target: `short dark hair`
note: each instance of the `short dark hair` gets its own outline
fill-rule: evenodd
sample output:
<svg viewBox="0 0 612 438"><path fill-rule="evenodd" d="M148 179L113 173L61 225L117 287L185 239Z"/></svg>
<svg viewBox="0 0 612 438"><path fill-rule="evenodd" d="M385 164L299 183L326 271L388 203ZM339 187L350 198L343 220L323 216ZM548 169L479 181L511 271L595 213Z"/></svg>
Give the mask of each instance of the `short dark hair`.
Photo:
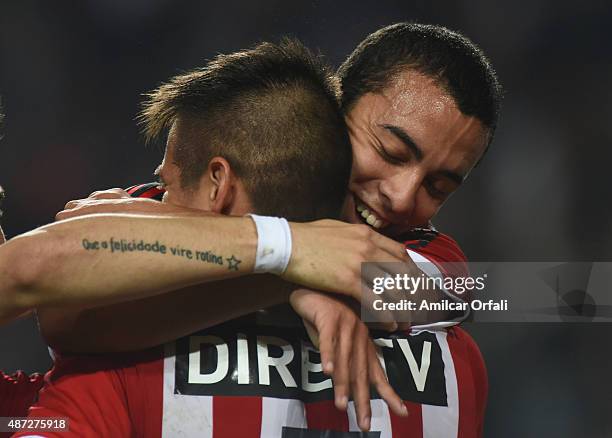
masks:
<svg viewBox="0 0 612 438"><path fill-rule="evenodd" d="M361 96L369 92L381 92L400 73L409 68L435 79L454 99L462 114L475 117L487 127L492 138L497 124L502 93L501 86L492 65L480 48L463 35L438 25L428 25L412 23L398 23L378 30L362 41L338 70L342 91L341 105L346 114Z"/></svg>
<svg viewBox="0 0 612 438"><path fill-rule="evenodd" d="M176 76L149 94L139 118L147 140L156 138L169 129L178 117L197 120L197 128L203 131L196 144L180 144L174 152L175 162L181 171L181 185L185 188L195 188L212 157L223 156L243 182L257 213L278 215L297 220L312 220L324 217L339 217L342 203L346 195L352 157L350 142L338 99L339 87L336 77L321 59L296 40L284 39L280 44L262 43L249 50L218 56L204 67Z"/></svg>

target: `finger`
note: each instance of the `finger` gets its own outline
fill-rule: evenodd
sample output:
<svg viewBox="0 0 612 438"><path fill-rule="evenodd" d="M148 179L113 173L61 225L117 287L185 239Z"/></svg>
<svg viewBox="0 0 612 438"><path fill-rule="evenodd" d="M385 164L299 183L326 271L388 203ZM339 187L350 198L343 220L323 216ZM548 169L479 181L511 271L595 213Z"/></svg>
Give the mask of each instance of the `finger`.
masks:
<svg viewBox="0 0 612 438"><path fill-rule="evenodd" d="M55 215L55 221L60 221L65 219L69 217L68 215L67 217L67 212L63 210L59 212Z"/></svg>
<svg viewBox="0 0 612 438"><path fill-rule="evenodd" d="M372 331L378 331L393 332L399 330L401 326L401 324L393 322L366 322L367 327Z"/></svg>
<svg viewBox="0 0 612 438"><path fill-rule="evenodd" d="M404 274L409 278L413 278L412 270L416 269L419 275L423 275L421 271L414 267L403 263L399 263L380 265L376 263L364 265L362 272L363 290L364 316L367 312L367 317L375 321L386 322L394 321L405 328L411 324L414 312L418 311L418 300L412 299L414 290L409 288L414 283L405 281ZM398 325L389 328L393 331L398 329Z"/></svg>
<svg viewBox="0 0 612 438"><path fill-rule="evenodd" d="M403 416L408 416L408 411L405 404L388 382L384 371L381 365L376 349L373 342L369 339L368 346L368 366L370 382L375 388L378 394L383 398L389 407L396 415Z"/></svg>
<svg viewBox="0 0 612 438"><path fill-rule="evenodd" d="M64 210L70 210L78 206L83 200L72 200L68 202L67 202L64 207Z"/></svg>
<svg viewBox="0 0 612 438"><path fill-rule="evenodd" d="M406 261L410 258L406 250L405 245L389 238L378 233L374 233L373 240L377 247L391 256L398 261Z"/></svg>
<svg viewBox="0 0 612 438"><path fill-rule="evenodd" d="M354 339L355 346L353 350L351 365L351 388L352 396L354 401L358 424L362 431L368 431L370 427L371 415L368 367L368 358L367 353L369 336L367 328L361 322L356 331L356 335Z"/></svg>
<svg viewBox="0 0 612 438"><path fill-rule="evenodd" d="M124 197L123 193L122 192L124 191L118 191L121 189L112 189L110 190L100 191L96 191L91 194L88 198L93 199L115 199Z"/></svg>
<svg viewBox="0 0 612 438"><path fill-rule="evenodd" d="M319 349L321 358L322 370L327 375L333 375L337 340L336 332L330 324L321 327L318 338L319 342Z"/></svg>
<svg viewBox="0 0 612 438"><path fill-rule="evenodd" d="M377 322L381 324L385 330L394 331L397 329L396 319L393 312L388 306L391 292L385 288L381 281L387 278L387 274L378 264L372 263L364 265L362 269L361 288L360 292L361 314L363 320L369 322Z"/></svg>
<svg viewBox="0 0 612 438"><path fill-rule="evenodd" d="M397 330L400 331L409 331L412 325L410 322L398 322L397 326L398 324Z"/></svg>
<svg viewBox="0 0 612 438"><path fill-rule="evenodd" d="M335 397L335 404L338 409L345 411L348 407L348 403L350 371L350 360L353 347L353 337L354 321L344 324L339 327L338 334L339 339L335 364L334 362L333 382Z"/></svg>
<svg viewBox="0 0 612 438"><path fill-rule="evenodd" d="M415 283L414 280L420 281L424 274L412 261L404 263L377 264L377 268L371 269L379 278L379 282L381 277L386 279L390 278L394 280L384 291L379 297L387 303L403 304L399 307L396 306L391 312L393 320L400 324L401 322L404 328L412 323L414 315L418 314L418 305L420 301L415 299L419 295L413 295L424 288L423 283ZM411 303L409 304L404 299Z"/></svg>
<svg viewBox="0 0 612 438"><path fill-rule="evenodd" d="M65 207L65 209L59 212L55 216L55 220L58 221L67 219L78 216L82 216L84 214L83 210L85 204L82 204L78 201L70 201Z"/></svg>

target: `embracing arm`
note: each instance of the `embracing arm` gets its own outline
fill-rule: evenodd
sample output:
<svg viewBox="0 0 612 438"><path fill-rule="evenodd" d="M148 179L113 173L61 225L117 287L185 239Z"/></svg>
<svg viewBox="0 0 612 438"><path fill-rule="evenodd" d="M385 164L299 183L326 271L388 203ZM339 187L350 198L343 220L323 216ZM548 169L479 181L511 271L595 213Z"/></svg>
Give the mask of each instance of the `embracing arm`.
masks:
<svg viewBox="0 0 612 438"><path fill-rule="evenodd" d="M165 255L111 253L84 249L78 239L78 251L97 254L96 264L80 265L78 260L71 261L54 273L52 268L38 269L50 274L35 274L37 288L31 287L32 293L39 293L45 280L61 289L64 299L38 301L39 322L44 336L51 345L60 350L86 352L118 351L145 348L178 338L193 332L287 300L293 282L314 288L345 294L358 299L361 293L360 258L367 254L390 254L368 239L368 228L324 220L306 224L291 223L294 246L289 265L281 279L270 275L252 275L233 281L198 284L208 281L236 276L240 273L212 266L203 271L202 262L172 256L172 266L166 266ZM245 241L243 258L248 260L242 273L252 273L256 241L255 228L250 219L213 216L203 218L156 216L149 225L166 237L172 228L172 238L164 240L182 244L183 248L203 247L234 254L241 248L240 241ZM218 242L220 233L210 222L242 226L248 230L223 233L227 237ZM121 216L98 216L116 236ZM322 238L333 250L321 252L317 240ZM208 236L222 246L197 244ZM198 286L167 293L161 293L194 284ZM128 218L144 221L147 217L133 216ZM247 232L252 226L254 243ZM52 264L53 253L44 258ZM247 233L243 238L238 238L242 232ZM187 242L179 240L184 234ZM84 266L89 269L81 275Z"/></svg>
<svg viewBox="0 0 612 438"><path fill-rule="evenodd" d="M258 234L250 218L226 217L221 220L214 216L200 214L196 216L92 215L51 224L14 238L0 248L0 324L34 309L56 306L86 308L141 298L209 281L236 277L253 271ZM231 245L224 236L232 235Z"/></svg>
<svg viewBox="0 0 612 438"><path fill-rule="evenodd" d="M84 233L74 233L76 221L67 222L59 243L71 242L69 253L54 254L58 246L65 249L66 245L49 245L36 269L32 269L27 289L38 300L30 300L28 305L38 307L43 334L59 349L90 351L118 350L147 347L285 300L287 291L282 287L273 287L260 276L249 276L262 287L227 287L206 285L187 291L158 295L173 289L239 275L237 271L180 256L145 252L110 252L102 247L102 243L110 244L110 239L131 241L143 238L193 251L208 251L243 260L239 265L247 274L253 271L257 234L251 219L212 215L199 211L181 210L156 201L126 197L116 192L99 192L86 200L71 201L58 218L67 218L103 212L100 234L86 234L88 251L83 246ZM306 224L291 223L293 249L288 267L281 278L306 287L348 295L358 300L362 297L361 263L368 259L390 262L408 260L403 246L374 232L364 225L353 225L331 220L322 220ZM129 233L119 232L122 223L128 220L143 221ZM108 213L139 213L154 214L153 218L140 216L124 219ZM95 263L84 263L81 257L95 257ZM84 225L81 229L91 233L93 229ZM131 333L122 338L120 333ZM113 199L101 198L113 195ZM165 321L163 329L159 321ZM55 289L44 285L52 284Z"/></svg>
<svg viewBox="0 0 612 438"><path fill-rule="evenodd" d="M40 326L43 336L50 346L64 352L95 353L137 350L152 347L190 334L196 331L287 301L290 293L294 286L270 275L253 275L224 281L207 283L147 298L89 309L45 308L37 311Z"/></svg>

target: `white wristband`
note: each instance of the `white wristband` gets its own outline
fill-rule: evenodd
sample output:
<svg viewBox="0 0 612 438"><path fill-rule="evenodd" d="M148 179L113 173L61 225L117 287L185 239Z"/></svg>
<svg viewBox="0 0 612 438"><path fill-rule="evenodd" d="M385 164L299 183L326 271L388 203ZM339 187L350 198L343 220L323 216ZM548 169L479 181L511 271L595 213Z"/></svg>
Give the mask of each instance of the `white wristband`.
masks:
<svg viewBox="0 0 612 438"><path fill-rule="evenodd" d="M292 250L292 240L290 227L286 219L277 217L265 216L261 216L250 214L256 226L258 237L257 249L254 272L257 273L265 273L282 274L286 269L290 261Z"/></svg>

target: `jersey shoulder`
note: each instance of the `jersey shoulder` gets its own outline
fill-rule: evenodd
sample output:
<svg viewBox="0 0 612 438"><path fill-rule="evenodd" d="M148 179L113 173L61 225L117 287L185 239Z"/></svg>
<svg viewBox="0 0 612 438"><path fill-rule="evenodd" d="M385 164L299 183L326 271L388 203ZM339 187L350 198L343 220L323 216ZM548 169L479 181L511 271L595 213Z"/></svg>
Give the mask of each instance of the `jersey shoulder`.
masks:
<svg viewBox="0 0 612 438"><path fill-rule="evenodd" d="M476 436L483 437L484 421L489 389L487 368L480 349L475 341L469 333L457 325L448 329L448 341L456 368L460 374L463 374L464 382L467 375L471 375L471 387L461 389L473 392L473 404L476 424L474 424Z"/></svg>
<svg viewBox="0 0 612 438"><path fill-rule="evenodd" d="M417 252L429 258L432 257L437 261L446 262L466 262L467 258L455 240L449 236L431 228L416 228L401 236L400 240L403 241L407 249Z"/></svg>
<svg viewBox="0 0 612 438"><path fill-rule="evenodd" d="M133 197L146 198L154 199L160 201L162 200L165 191L156 181L151 183L141 184L132 186L126 189L126 192Z"/></svg>
<svg viewBox="0 0 612 438"><path fill-rule="evenodd" d="M412 257L414 252L436 265L444 275L459 276L463 276L468 275L469 271L467 264L467 258L455 240L449 236L431 228L416 228L402 235L401 240Z"/></svg>

